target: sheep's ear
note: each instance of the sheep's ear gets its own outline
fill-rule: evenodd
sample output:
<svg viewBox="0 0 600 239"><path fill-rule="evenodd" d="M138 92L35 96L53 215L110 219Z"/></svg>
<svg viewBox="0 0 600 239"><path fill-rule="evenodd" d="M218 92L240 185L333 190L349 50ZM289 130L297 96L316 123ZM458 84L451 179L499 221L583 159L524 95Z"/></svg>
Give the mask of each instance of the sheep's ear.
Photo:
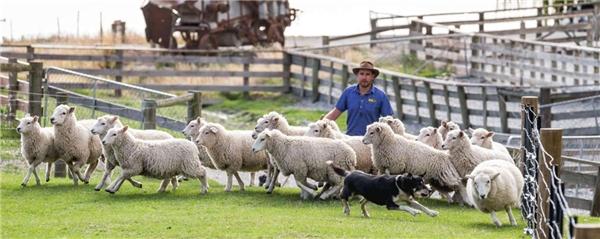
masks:
<svg viewBox="0 0 600 239"><path fill-rule="evenodd" d="M500 172L498 172L496 173L489 178L493 181L494 180L499 176Z"/></svg>
<svg viewBox="0 0 600 239"><path fill-rule="evenodd" d="M267 138L272 136L271 133L272 135L272 131L265 131L265 133L264 133Z"/></svg>
<svg viewBox="0 0 600 239"><path fill-rule="evenodd" d="M199 123L201 123L203 119L201 117L197 117L196 119L197 123L201 124Z"/></svg>
<svg viewBox="0 0 600 239"><path fill-rule="evenodd" d="M33 121L31 122L38 122L39 118L40 117L36 115L34 116L33 117Z"/></svg>
<svg viewBox="0 0 600 239"><path fill-rule="evenodd" d="M272 119L273 121L277 122L279 119L279 117L276 117Z"/></svg>
<svg viewBox="0 0 600 239"><path fill-rule="evenodd" d="M376 126L375 130L376 128L376 132L381 132L382 130L380 126Z"/></svg>
<svg viewBox="0 0 600 239"><path fill-rule="evenodd" d="M119 116L115 116L110 119L111 123L117 122L115 121L119 119Z"/></svg>
<svg viewBox="0 0 600 239"><path fill-rule="evenodd" d="M445 128L447 128L448 127L447 122L448 121L442 120L441 125Z"/></svg>
<svg viewBox="0 0 600 239"><path fill-rule="evenodd" d="M326 127L327 129L328 124L325 122L324 121L321 125L321 128L325 129Z"/></svg>
<svg viewBox="0 0 600 239"><path fill-rule="evenodd" d="M475 175L468 174L470 175L466 175L465 178L466 179L474 179Z"/></svg>
<svg viewBox="0 0 600 239"><path fill-rule="evenodd" d="M474 130L470 127L469 126L468 131L470 134L473 134Z"/></svg>
<svg viewBox="0 0 600 239"><path fill-rule="evenodd" d="M494 136L495 133L493 132L488 132L485 136L485 137L489 137L487 138Z"/></svg>
<svg viewBox="0 0 600 239"><path fill-rule="evenodd" d="M24 117L31 117L30 113L26 113Z"/></svg>
<svg viewBox="0 0 600 239"><path fill-rule="evenodd" d="M212 133L217 133L218 132L218 128L213 126L212 126L209 128Z"/></svg>
<svg viewBox="0 0 600 239"><path fill-rule="evenodd" d="M458 135L458 137L463 137L464 136L464 132L462 131L460 131Z"/></svg>
<svg viewBox="0 0 600 239"><path fill-rule="evenodd" d="M70 107L69 109L69 113L73 113L75 111L75 107Z"/></svg>
<svg viewBox="0 0 600 239"><path fill-rule="evenodd" d="M128 129L128 125L126 125L119 131L122 133L126 132Z"/></svg>
<svg viewBox="0 0 600 239"><path fill-rule="evenodd" d="M433 134L436 134L437 132L437 128L433 128Z"/></svg>

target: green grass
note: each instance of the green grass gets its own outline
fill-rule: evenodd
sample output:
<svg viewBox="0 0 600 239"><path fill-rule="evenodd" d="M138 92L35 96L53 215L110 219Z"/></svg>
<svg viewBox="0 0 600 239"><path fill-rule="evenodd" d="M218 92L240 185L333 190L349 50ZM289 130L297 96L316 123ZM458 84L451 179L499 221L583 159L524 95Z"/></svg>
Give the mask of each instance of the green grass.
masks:
<svg viewBox="0 0 600 239"><path fill-rule="evenodd" d="M520 218L518 227L504 226L497 229L491 222L489 216L474 209L448 205L444 202L436 200L422 200L426 206L440 211L440 216L433 218L423 215L413 217L404 212L388 211L383 207L369 205L371 218L362 218L357 201L351 201L351 216L347 217L343 215L339 201L301 201L298 195L298 189L277 189L273 195L266 195L263 189L254 187L245 192L224 193L222 186L212 183L208 195L199 195L198 183L194 181L185 182L176 192L157 194L158 180L137 178L145 184L143 189L134 188L126 182L116 195L93 191L93 185L72 186L70 180L53 178L50 182L41 186L30 186L23 188L19 185L23 175L5 172L0 174L1 216L2 238L54 238L58 237L77 238L85 237L106 238L179 238L186 237L219 238L310 237L326 238L355 237L399 238L523 238L522 228L525 224ZM499 213L502 222L507 222L506 214ZM98 182L97 174L91 184Z"/></svg>

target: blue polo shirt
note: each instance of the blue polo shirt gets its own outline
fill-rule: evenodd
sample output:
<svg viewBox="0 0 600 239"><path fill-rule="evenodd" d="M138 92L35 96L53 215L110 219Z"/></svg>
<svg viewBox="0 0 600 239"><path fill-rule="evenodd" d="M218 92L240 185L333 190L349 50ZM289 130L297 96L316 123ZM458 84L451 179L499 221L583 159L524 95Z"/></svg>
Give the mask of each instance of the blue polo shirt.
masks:
<svg viewBox="0 0 600 239"><path fill-rule="evenodd" d="M372 87L371 91L364 95L361 95L357 84L354 84L345 89L337 102L335 107L342 112L348 110L347 124L348 126L347 135L357 135L361 136L365 134L367 126L372 123L378 121L379 117L383 116L394 115L389 101L384 92L374 86Z"/></svg>

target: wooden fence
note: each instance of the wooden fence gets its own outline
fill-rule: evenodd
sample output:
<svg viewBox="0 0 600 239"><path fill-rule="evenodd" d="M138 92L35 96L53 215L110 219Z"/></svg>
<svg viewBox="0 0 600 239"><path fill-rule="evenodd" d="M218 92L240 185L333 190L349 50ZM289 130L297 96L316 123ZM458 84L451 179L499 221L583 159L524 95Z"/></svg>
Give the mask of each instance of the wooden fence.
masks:
<svg viewBox="0 0 600 239"><path fill-rule="evenodd" d="M387 94L399 119L437 126L440 120L451 120L457 122L464 128L473 127L484 127L498 132L512 134L520 134L520 97L527 95L539 96L543 103L555 102L592 95L600 93L596 90L589 92L551 93L555 88L524 87L499 84L487 84L465 83L426 78L384 70L380 70L380 74L375 84ZM343 90L350 84L351 68L358 65L341 59L303 52L287 51L284 62L289 62L290 66L283 69L290 69L289 73L285 72L286 77L283 81L289 81L292 92L301 97L307 97L315 101L319 100L329 103L336 102ZM584 118L600 118L600 113L585 111L567 114L563 113L553 113L551 108L545 108L543 114L549 115L543 125L550 127L552 120L564 119L576 120ZM584 134L588 132L596 132L596 126L565 129L565 134Z"/></svg>

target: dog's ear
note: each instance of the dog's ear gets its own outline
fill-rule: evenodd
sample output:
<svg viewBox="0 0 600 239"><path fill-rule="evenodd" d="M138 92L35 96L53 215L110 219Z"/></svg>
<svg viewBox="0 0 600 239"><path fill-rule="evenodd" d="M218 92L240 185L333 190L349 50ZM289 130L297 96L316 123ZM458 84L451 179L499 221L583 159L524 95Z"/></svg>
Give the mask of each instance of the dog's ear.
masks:
<svg viewBox="0 0 600 239"><path fill-rule="evenodd" d="M418 175L422 178L425 178L423 177L427 174L426 173L422 173L424 174Z"/></svg>
<svg viewBox="0 0 600 239"><path fill-rule="evenodd" d="M405 176L410 177L412 177L412 175L413 174L409 173Z"/></svg>

